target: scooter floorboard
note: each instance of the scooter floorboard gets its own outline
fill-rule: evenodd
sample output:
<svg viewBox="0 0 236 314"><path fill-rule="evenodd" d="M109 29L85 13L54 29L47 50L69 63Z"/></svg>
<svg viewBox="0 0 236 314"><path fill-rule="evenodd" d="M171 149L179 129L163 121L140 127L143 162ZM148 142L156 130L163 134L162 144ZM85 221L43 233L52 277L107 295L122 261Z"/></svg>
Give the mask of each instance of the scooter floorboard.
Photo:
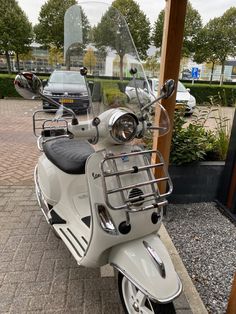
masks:
<svg viewBox="0 0 236 314"><path fill-rule="evenodd" d="M88 246L89 240L89 236L88 232L83 232L82 234L81 229L85 231L86 225L84 228L81 224L81 228L76 227L76 228L71 224L67 223L65 224L61 224L55 225L53 226L56 231L69 250L79 264L85 253Z"/></svg>

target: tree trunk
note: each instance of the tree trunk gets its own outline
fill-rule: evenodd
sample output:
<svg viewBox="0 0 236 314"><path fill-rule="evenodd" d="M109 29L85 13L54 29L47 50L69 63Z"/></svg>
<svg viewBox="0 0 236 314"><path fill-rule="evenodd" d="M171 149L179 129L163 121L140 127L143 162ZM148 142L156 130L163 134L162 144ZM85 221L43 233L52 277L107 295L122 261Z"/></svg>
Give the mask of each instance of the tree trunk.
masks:
<svg viewBox="0 0 236 314"><path fill-rule="evenodd" d="M123 80L123 61L124 55L120 55L120 80Z"/></svg>
<svg viewBox="0 0 236 314"><path fill-rule="evenodd" d="M68 70L69 72L70 68L70 57L69 53L67 53L65 59L65 64L66 62L65 66L66 64L66 70Z"/></svg>
<svg viewBox="0 0 236 314"><path fill-rule="evenodd" d="M212 83L213 77L214 68L215 62L212 62L211 74L210 79L210 85Z"/></svg>
<svg viewBox="0 0 236 314"><path fill-rule="evenodd" d="M20 72L20 66L19 59L19 55L17 51L16 53L17 67L17 71Z"/></svg>
<svg viewBox="0 0 236 314"><path fill-rule="evenodd" d="M8 73L11 74L11 65L9 53L7 50L5 53L5 55L7 63Z"/></svg>
<svg viewBox="0 0 236 314"><path fill-rule="evenodd" d="M221 63L222 65L221 72L220 81L220 85L223 85L224 78L224 74L225 64L224 65L225 60L224 59Z"/></svg>

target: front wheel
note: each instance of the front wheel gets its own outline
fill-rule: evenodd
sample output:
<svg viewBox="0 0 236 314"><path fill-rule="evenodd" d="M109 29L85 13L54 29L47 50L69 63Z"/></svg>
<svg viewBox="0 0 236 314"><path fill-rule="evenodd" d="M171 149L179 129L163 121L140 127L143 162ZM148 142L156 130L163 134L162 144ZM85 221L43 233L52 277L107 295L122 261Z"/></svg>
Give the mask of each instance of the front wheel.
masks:
<svg viewBox="0 0 236 314"><path fill-rule="evenodd" d="M121 300L126 314L135 314L139 313L146 314L175 314L176 312L173 303L163 304L159 304L152 301L145 295L134 285L124 276L120 272L118 275L118 287Z"/></svg>

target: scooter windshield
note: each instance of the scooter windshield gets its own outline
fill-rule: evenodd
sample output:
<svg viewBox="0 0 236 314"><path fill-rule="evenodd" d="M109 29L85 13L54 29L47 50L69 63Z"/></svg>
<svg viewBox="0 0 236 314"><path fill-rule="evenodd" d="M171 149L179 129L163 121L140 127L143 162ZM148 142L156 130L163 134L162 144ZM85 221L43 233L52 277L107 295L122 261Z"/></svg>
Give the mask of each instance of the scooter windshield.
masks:
<svg viewBox="0 0 236 314"><path fill-rule="evenodd" d="M91 115L96 116L108 109L119 107L125 107L137 114L143 115L142 108L146 106L148 113L156 106L155 100L156 96L152 94L151 90L125 19L117 9L108 4L95 2L82 2L77 5L73 5L66 11L64 23L64 50L65 66L67 70L76 74L80 73L81 77L81 81L79 90L81 100L78 99L78 105L82 107L78 111L82 114L86 112ZM168 118L166 114L162 112L160 122L161 127L159 136L166 133L168 129ZM147 105L154 102L149 109ZM92 117L87 114L86 117L92 118Z"/></svg>

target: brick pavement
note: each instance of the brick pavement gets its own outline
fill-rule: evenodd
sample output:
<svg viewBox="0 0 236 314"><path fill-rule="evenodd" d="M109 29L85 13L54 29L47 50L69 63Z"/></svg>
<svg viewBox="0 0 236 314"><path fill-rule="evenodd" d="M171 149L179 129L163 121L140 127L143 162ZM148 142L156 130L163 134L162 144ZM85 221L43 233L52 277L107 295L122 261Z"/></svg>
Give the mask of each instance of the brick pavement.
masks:
<svg viewBox="0 0 236 314"><path fill-rule="evenodd" d="M32 121L32 115L33 111L40 107L40 101L11 100L0 100L0 118L1 116L0 130L0 185L11 184L32 184L33 170L38 158L39 154L36 143L36 139L33 134Z"/></svg>
<svg viewBox="0 0 236 314"><path fill-rule="evenodd" d="M74 259L61 241L57 238L49 227L39 209L35 198L33 186L6 186L0 186L0 253L0 313L71 313L98 314L123 313L121 307L117 290L116 282L116 278L101 278L100 273L100 269L86 269L82 267L78 267Z"/></svg>
<svg viewBox="0 0 236 314"><path fill-rule="evenodd" d="M119 299L115 277L102 277L100 269L89 269L78 267L74 259L61 241L54 234L44 219L36 200L33 184L33 170L39 154L36 145L36 141L32 133L32 123L31 118L33 110L40 106L40 102L8 100L0 100L0 113L2 120L0 127L0 141L1 145L0 158L0 282L0 313L8 314L13 313L21 314L28 313L50 313L107 314L119 314L123 313ZM174 302L178 314L183 313L188 314L192 313L184 294Z"/></svg>

